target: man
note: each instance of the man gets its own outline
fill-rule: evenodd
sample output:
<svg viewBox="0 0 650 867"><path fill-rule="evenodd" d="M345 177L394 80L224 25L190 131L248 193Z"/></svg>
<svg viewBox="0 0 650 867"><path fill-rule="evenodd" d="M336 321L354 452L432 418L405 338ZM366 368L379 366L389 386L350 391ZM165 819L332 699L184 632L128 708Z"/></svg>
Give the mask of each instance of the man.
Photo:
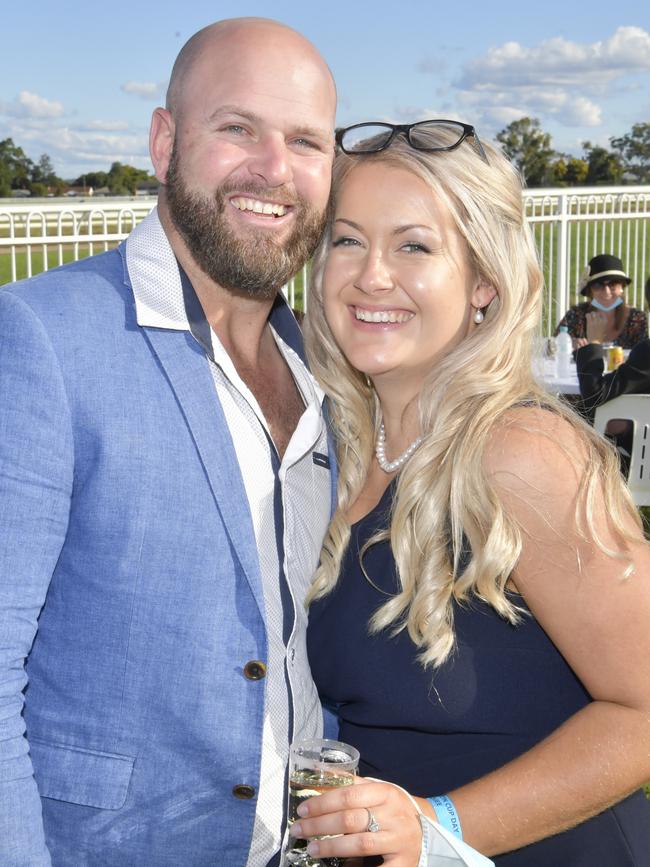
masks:
<svg viewBox="0 0 650 867"><path fill-rule="evenodd" d="M119 248L0 291L0 864L4 867L59 865L264 867L279 862L289 738L319 734L322 716L305 657L303 600L330 513L332 481L320 393L302 364L298 327L277 289L310 257L323 225L332 164L335 91L330 72L310 42L283 25L263 19L236 19L211 25L188 40L173 68L166 109L155 109L149 147L161 188L159 206Z"/></svg>

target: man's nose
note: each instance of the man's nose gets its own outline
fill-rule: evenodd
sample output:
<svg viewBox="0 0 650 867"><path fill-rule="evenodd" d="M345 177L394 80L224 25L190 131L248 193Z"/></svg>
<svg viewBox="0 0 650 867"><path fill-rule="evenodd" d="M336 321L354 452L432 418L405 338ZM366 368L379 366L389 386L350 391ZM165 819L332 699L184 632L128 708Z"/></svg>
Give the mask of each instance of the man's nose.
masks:
<svg viewBox="0 0 650 867"><path fill-rule="evenodd" d="M291 155L283 136L265 136L257 144L249 162L249 171L254 175L262 179L270 186L278 186L290 182L293 178L293 174L291 162Z"/></svg>

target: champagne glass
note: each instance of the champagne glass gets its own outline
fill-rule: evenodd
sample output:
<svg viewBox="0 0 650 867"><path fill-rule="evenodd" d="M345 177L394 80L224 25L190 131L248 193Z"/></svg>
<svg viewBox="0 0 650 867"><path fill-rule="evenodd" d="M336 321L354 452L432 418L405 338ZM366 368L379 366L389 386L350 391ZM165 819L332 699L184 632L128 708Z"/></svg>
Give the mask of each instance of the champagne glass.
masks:
<svg viewBox="0 0 650 867"><path fill-rule="evenodd" d="M299 817L297 811L300 804L307 799L321 794L327 790L352 784L357 770L360 754L355 748L342 742L328 739L311 739L294 742L290 750L288 823L290 827ZM307 853L308 840L289 837L284 861L285 865L298 865L298 867L338 867L344 862L339 858L314 858Z"/></svg>

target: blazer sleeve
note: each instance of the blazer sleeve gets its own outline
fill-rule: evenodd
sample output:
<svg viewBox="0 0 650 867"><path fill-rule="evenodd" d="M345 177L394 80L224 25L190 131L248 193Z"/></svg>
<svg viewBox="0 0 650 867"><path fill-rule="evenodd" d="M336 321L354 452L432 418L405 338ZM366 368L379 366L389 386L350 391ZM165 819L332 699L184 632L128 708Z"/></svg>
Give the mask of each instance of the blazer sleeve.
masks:
<svg viewBox="0 0 650 867"><path fill-rule="evenodd" d="M631 351L627 361L623 363L613 372L604 375L604 354L601 344L589 344L578 349L576 353L576 361L580 390L586 412L592 421L596 408L600 405L621 395L631 393L650 393L650 339L643 339L636 344Z"/></svg>
<svg viewBox="0 0 650 867"><path fill-rule="evenodd" d="M70 414L58 359L42 324L27 303L7 289L0 292L0 862L5 867L44 867L51 864L45 842L40 799L33 773L22 713L26 682L25 663L36 635L38 619L66 533L73 479L73 450Z"/></svg>

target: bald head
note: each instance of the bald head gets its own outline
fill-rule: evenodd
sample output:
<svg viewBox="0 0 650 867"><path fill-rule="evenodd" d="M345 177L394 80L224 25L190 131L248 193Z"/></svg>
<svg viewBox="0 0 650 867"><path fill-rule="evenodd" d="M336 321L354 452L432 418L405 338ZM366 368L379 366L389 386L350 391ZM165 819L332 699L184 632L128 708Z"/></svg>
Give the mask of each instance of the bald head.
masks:
<svg viewBox="0 0 650 867"><path fill-rule="evenodd" d="M297 31L277 21L256 17L242 17L223 20L207 26L193 35L184 45L174 62L166 97L166 108L177 118L182 111L185 99L186 89L196 69L206 57L231 56L257 50L276 51L283 54L289 62L310 64L318 70L331 89L332 99L336 100L336 89L331 71L314 45Z"/></svg>

